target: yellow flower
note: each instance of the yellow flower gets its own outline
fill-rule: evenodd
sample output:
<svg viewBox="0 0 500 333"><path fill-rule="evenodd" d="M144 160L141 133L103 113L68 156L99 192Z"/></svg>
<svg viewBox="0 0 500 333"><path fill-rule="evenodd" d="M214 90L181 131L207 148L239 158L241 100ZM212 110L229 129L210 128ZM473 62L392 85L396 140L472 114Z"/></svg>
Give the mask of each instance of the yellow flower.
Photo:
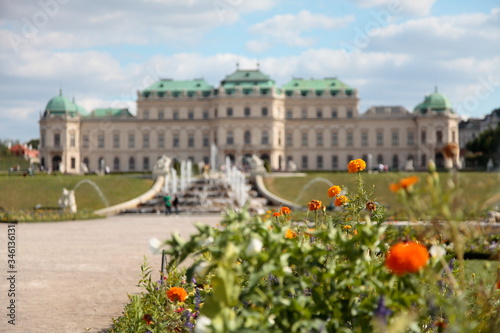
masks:
<svg viewBox="0 0 500 333"><path fill-rule="evenodd" d="M286 231L285 238L292 239L297 237L297 235L293 230L289 229Z"/></svg>
<svg viewBox="0 0 500 333"><path fill-rule="evenodd" d="M349 225L344 225L343 228L345 230L346 230L353 228Z"/></svg>
<svg viewBox="0 0 500 333"><path fill-rule="evenodd" d="M357 173L365 169L366 168L366 164L364 160L360 159L355 159L357 160L351 160L348 164L348 172L351 173Z"/></svg>
<svg viewBox="0 0 500 333"><path fill-rule="evenodd" d="M332 198L338 195L341 191L341 187L339 186L334 185L329 188L327 192L328 196Z"/></svg>
<svg viewBox="0 0 500 333"><path fill-rule="evenodd" d="M344 205L349 201L347 197L342 195L340 196L338 196L335 200L335 206L339 207Z"/></svg>

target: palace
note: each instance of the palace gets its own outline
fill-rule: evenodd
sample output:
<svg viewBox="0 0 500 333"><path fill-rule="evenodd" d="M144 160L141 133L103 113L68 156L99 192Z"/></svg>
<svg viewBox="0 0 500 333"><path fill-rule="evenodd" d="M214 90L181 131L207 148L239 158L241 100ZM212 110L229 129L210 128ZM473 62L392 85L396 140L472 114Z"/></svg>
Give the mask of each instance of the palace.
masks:
<svg viewBox="0 0 500 333"><path fill-rule="evenodd" d="M312 79L294 78L279 88L269 76L258 70L238 70L228 75L215 88L203 79L181 80L162 79L137 94L137 116L124 109L98 109L88 112L72 101L60 94L49 101L40 117L40 162L46 168L76 174L108 169L112 172L147 171L152 169L157 159L164 154L178 160L222 164L226 155L239 165L244 165L247 157L254 154L266 161L272 170L343 170L351 159L364 158L371 168L383 163L394 169L423 168L431 158L441 167L459 160L447 161L442 148L449 143L458 143L458 116L454 112L448 99L436 91L428 96L410 112L402 106L373 106L361 115L358 109L358 91L336 78Z"/></svg>

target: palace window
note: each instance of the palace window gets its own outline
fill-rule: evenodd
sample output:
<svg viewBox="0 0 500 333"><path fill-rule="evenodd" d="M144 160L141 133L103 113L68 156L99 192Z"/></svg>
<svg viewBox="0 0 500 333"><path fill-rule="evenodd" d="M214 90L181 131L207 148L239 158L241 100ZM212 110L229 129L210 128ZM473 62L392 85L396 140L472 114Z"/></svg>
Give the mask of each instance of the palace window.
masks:
<svg viewBox="0 0 500 333"><path fill-rule="evenodd" d="M321 155L317 155L317 169L323 169L323 156Z"/></svg>
<svg viewBox="0 0 500 333"><path fill-rule="evenodd" d="M164 135L163 133L159 133L158 136L158 148L164 148L165 144L164 139Z"/></svg>
<svg viewBox="0 0 500 333"><path fill-rule="evenodd" d="M251 115L251 108L249 107L245 107L244 110L244 114L247 118L248 117Z"/></svg>
<svg viewBox="0 0 500 333"><path fill-rule="evenodd" d="M366 132L362 132L361 135L361 145L364 146L368 146L368 133Z"/></svg>
<svg viewBox="0 0 500 333"><path fill-rule="evenodd" d="M287 133L286 134L286 140L285 145L289 147L292 147L293 145L293 133L289 132Z"/></svg>
<svg viewBox="0 0 500 333"><path fill-rule="evenodd" d="M158 119L164 119L165 117L164 110L159 110L158 113Z"/></svg>
<svg viewBox="0 0 500 333"><path fill-rule="evenodd" d="M323 118L323 111L321 109L317 109L316 112L316 118L321 119L319 118Z"/></svg>
<svg viewBox="0 0 500 333"><path fill-rule="evenodd" d="M347 140L347 146L353 146L353 132L347 132L347 136L346 140L347 138L346 142Z"/></svg>
<svg viewBox="0 0 500 333"><path fill-rule="evenodd" d="M188 136L188 147L194 147L194 134L190 133Z"/></svg>
<svg viewBox="0 0 500 333"><path fill-rule="evenodd" d="M227 145L231 145L234 144L234 138L233 133L232 131L228 131L226 134L226 143Z"/></svg>
<svg viewBox="0 0 500 333"><path fill-rule="evenodd" d="M116 171L120 170L120 159L117 157L115 157L113 161L113 169Z"/></svg>
<svg viewBox="0 0 500 333"><path fill-rule="evenodd" d="M149 170L149 157L143 157L143 170Z"/></svg>
<svg viewBox="0 0 500 333"><path fill-rule="evenodd" d="M332 132L331 135L331 145L334 146L338 146L338 133L336 132Z"/></svg>
<svg viewBox="0 0 500 333"><path fill-rule="evenodd" d="M318 132L317 134L316 132L316 145L319 147L323 146L323 134L322 132Z"/></svg>
<svg viewBox="0 0 500 333"><path fill-rule="evenodd" d="M129 160L129 170L135 170L135 161L134 157L130 157Z"/></svg>
<svg viewBox="0 0 500 333"><path fill-rule="evenodd" d="M132 134L128 134L128 147L130 148L134 148L135 146L135 135L131 133Z"/></svg>
<svg viewBox="0 0 500 333"><path fill-rule="evenodd" d="M261 144L265 145L269 144L269 132L266 130L262 131L262 133Z"/></svg>
<svg viewBox="0 0 500 333"><path fill-rule="evenodd" d="M307 169L308 167L308 156L304 155L302 157L302 168Z"/></svg>
<svg viewBox="0 0 500 333"><path fill-rule="evenodd" d="M173 147L177 147L176 148L180 146L179 138L179 134L173 134L173 143L172 141Z"/></svg>
<svg viewBox="0 0 500 333"><path fill-rule="evenodd" d="M104 134L99 134L98 137L98 148L104 148L105 146L105 138Z"/></svg>
<svg viewBox="0 0 500 333"><path fill-rule="evenodd" d="M409 131L407 134L407 144L410 146L414 145L414 133L413 131Z"/></svg>
<svg viewBox="0 0 500 333"><path fill-rule="evenodd" d="M203 133L203 147L208 147L209 145L209 134L207 133Z"/></svg>
<svg viewBox="0 0 500 333"><path fill-rule="evenodd" d="M244 133L244 144L251 144L251 132L248 130L247 129Z"/></svg>
<svg viewBox="0 0 500 333"><path fill-rule="evenodd" d="M301 144L303 147L307 147L308 145L308 134L307 132L303 132L301 136Z"/></svg>
<svg viewBox="0 0 500 333"><path fill-rule="evenodd" d="M143 148L149 148L149 133L143 133Z"/></svg>
<svg viewBox="0 0 500 333"><path fill-rule="evenodd" d="M332 158L332 169L338 169L338 157L337 155L333 155Z"/></svg>
<svg viewBox="0 0 500 333"><path fill-rule="evenodd" d="M262 116L268 116L268 109L267 107L263 107L262 110Z"/></svg>
<svg viewBox="0 0 500 333"><path fill-rule="evenodd" d="M76 139L75 134L76 133L72 132L70 134L70 147L75 147L76 145Z"/></svg>
<svg viewBox="0 0 500 333"><path fill-rule="evenodd" d="M119 146L120 141L120 137L118 133L114 133L116 134L113 134L113 148L119 148L120 144Z"/></svg>
<svg viewBox="0 0 500 333"><path fill-rule="evenodd" d="M384 144L383 135L383 131L377 131L376 136L376 140L377 146L383 146Z"/></svg>
<svg viewBox="0 0 500 333"><path fill-rule="evenodd" d="M59 147L61 144L60 134L59 133L55 133L54 136L54 145L55 147Z"/></svg>
<svg viewBox="0 0 500 333"><path fill-rule="evenodd" d="M233 115L233 109L230 107L226 109L226 113L228 117L232 117Z"/></svg>
<svg viewBox="0 0 500 333"><path fill-rule="evenodd" d="M193 110L189 110L188 113L188 119L192 120L193 118L194 120L194 112Z"/></svg>
<svg viewBox="0 0 500 333"><path fill-rule="evenodd" d="M394 146L398 146L399 144L399 133L396 131L392 131L392 145Z"/></svg>

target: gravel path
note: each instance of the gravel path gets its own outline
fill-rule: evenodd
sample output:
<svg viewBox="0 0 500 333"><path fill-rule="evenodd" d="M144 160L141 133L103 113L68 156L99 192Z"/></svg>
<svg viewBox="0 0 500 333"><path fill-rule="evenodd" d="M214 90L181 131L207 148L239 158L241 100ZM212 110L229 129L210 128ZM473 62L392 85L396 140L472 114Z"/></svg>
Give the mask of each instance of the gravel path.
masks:
<svg viewBox="0 0 500 333"><path fill-rule="evenodd" d="M215 226L221 220L221 216L187 216L136 215L132 216L117 216L99 220L49 223L17 224L15 228L16 238L15 309L16 313L15 326L8 324L9 302L8 291L10 287L8 262L7 243L8 225L4 223L0 224L0 265L2 273L0 284L0 332L33 332L42 333L63 332L67 333L94 332L101 332L112 325L111 318L119 316L128 300L127 295L142 291L136 285L139 279L140 267L144 256L148 257L149 264L156 270L160 269L161 255L151 255L148 243L150 238L157 237L162 240L169 238L171 233L177 231L184 237L195 231L193 222L201 222Z"/></svg>

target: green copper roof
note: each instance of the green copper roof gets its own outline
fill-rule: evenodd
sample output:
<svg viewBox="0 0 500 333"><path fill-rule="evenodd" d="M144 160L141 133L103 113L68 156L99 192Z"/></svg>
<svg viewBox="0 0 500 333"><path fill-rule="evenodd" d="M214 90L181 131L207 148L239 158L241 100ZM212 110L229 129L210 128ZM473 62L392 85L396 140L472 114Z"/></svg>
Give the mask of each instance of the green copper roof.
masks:
<svg viewBox="0 0 500 333"><path fill-rule="evenodd" d="M50 115L59 116L65 115L67 114L71 116L75 116L78 114L84 115L87 113L84 108L70 100L62 95L62 91L60 91L59 95L51 99L47 104L45 109L44 116Z"/></svg>
<svg viewBox="0 0 500 333"><path fill-rule="evenodd" d="M299 90L303 94L307 94L311 91L313 91L319 96L325 93L329 93L332 95L336 95L341 89L345 90L346 94L350 95L353 93L354 89L342 82L336 78L315 79L311 79L307 80L300 78L294 78L283 86L282 88L288 96L292 95L294 91Z"/></svg>
<svg viewBox="0 0 500 333"><path fill-rule="evenodd" d="M453 112L451 103L449 101L445 96L437 92L437 87L434 93L425 97L424 101L416 106L413 113L419 113L423 114L430 110L430 111L434 111L441 112L448 111Z"/></svg>
<svg viewBox="0 0 500 333"><path fill-rule="evenodd" d="M249 87L257 86L262 87L272 87L275 83L269 76L264 74L259 69L255 70L241 70L237 69L234 73L228 75L221 81L221 85L225 88L232 88L236 86Z"/></svg>
<svg viewBox="0 0 500 333"><path fill-rule="evenodd" d="M180 81L168 79L163 79L153 84L143 91L152 91L162 92L169 91L209 91L214 88L210 85L203 79L186 80Z"/></svg>
<svg viewBox="0 0 500 333"><path fill-rule="evenodd" d="M97 108L92 111L88 116L89 117L118 117L122 116L133 117L133 116L129 111L128 109L124 108L125 109L115 108Z"/></svg>

